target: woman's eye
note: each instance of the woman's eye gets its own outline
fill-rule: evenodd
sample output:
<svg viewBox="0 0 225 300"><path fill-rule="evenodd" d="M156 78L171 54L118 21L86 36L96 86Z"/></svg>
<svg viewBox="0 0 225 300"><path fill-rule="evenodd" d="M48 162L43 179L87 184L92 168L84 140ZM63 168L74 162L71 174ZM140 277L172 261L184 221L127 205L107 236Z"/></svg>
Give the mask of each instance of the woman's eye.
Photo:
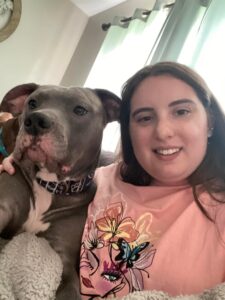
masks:
<svg viewBox="0 0 225 300"><path fill-rule="evenodd" d="M137 123L145 123L152 122L154 118L153 116L139 116L141 117L137 117L136 120Z"/></svg>
<svg viewBox="0 0 225 300"><path fill-rule="evenodd" d="M74 109L74 113L79 116L83 116L83 115L87 114L88 110L87 112L87 109L81 106L76 106Z"/></svg>
<svg viewBox="0 0 225 300"><path fill-rule="evenodd" d="M34 99L30 99L28 102L28 106L30 109L34 109L37 108L37 101Z"/></svg>
<svg viewBox="0 0 225 300"><path fill-rule="evenodd" d="M187 115L191 113L190 109L180 109L176 110L175 114L179 116L182 116Z"/></svg>

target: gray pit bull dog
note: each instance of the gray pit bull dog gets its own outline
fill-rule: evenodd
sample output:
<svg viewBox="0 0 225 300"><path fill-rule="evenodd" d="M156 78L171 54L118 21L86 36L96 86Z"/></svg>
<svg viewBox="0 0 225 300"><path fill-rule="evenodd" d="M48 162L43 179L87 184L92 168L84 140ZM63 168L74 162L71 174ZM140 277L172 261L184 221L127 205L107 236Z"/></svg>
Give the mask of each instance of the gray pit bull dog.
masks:
<svg viewBox="0 0 225 300"><path fill-rule="evenodd" d="M37 85L25 101L23 112L20 117L20 127L13 155L14 156L16 172L14 176L4 173L0 174L0 237L10 238L19 233L25 231L32 232L47 239L50 244L61 257L63 264L63 273L61 283L56 293L56 299L80 299L79 284L79 272L80 242L86 218L88 205L93 198L96 188L92 178L99 159L103 129L107 123L119 119L120 98L108 91L99 89L94 90L74 87L69 88L54 86L41 86Z"/></svg>

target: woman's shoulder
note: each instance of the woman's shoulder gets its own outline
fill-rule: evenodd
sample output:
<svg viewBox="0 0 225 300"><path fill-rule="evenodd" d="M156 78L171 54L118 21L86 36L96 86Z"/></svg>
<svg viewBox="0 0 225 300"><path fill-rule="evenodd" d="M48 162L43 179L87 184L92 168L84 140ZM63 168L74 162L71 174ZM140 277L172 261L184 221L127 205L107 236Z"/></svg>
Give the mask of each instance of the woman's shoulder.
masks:
<svg viewBox="0 0 225 300"><path fill-rule="evenodd" d="M225 248L225 193L223 192L217 193L213 193L211 194L205 191L201 193L198 197L199 200L204 209L211 220L211 221L215 226L219 239L222 243Z"/></svg>
<svg viewBox="0 0 225 300"><path fill-rule="evenodd" d="M110 164L106 166L102 166L97 168L95 172L95 178L98 179L99 177L103 177L110 176L111 178L112 174L114 176L115 174L119 174L120 163L116 162L111 164Z"/></svg>

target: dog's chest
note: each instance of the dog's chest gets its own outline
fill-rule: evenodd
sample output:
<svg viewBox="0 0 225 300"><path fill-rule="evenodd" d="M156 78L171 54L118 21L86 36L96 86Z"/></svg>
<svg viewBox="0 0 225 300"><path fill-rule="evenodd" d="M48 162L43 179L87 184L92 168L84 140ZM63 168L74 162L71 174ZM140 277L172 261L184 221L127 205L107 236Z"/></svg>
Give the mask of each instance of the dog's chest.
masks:
<svg viewBox="0 0 225 300"><path fill-rule="evenodd" d="M53 197L51 193L50 193L42 187L34 180L33 183L34 205L30 199L30 209L27 221L23 224L23 230L29 232L36 233L47 230L49 228L50 224L48 223L44 223L42 220L43 214L48 210L52 203Z"/></svg>

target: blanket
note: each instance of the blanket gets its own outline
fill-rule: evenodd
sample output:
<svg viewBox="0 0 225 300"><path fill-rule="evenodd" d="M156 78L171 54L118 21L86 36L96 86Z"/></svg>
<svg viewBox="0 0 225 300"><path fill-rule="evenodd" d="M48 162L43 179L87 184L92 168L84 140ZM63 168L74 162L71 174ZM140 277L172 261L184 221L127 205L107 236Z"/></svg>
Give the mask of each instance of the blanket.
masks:
<svg viewBox="0 0 225 300"><path fill-rule="evenodd" d="M225 283L219 285L212 289L205 290L203 293L196 295L181 295L173 297L168 295L169 294L159 291L149 291L135 292L119 299L117 300L224 300L225 298Z"/></svg>
<svg viewBox="0 0 225 300"><path fill-rule="evenodd" d="M55 292L60 282L62 271L62 264L60 258L57 253L53 250L45 239L36 237L35 235L28 233L22 233L13 238L9 243L0 238L0 300L51 300L55 299ZM225 300L225 283L224 283L197 295L182 295L174 297L160 291L147 291L135 292L124 297L120 298L120 300Z"/></svg>
<svg viewBox="0 0 225 300"><path fill-rule="evenodd" d="M60 258L56 252L52 249L47 241L43 238L39 238L32 234L28 233L22 233L15 237L8 243L4 240L0 239L0 265L0 300L50 300L55 299L55 292L60 282L62 271L62 263Z"/></svg>

